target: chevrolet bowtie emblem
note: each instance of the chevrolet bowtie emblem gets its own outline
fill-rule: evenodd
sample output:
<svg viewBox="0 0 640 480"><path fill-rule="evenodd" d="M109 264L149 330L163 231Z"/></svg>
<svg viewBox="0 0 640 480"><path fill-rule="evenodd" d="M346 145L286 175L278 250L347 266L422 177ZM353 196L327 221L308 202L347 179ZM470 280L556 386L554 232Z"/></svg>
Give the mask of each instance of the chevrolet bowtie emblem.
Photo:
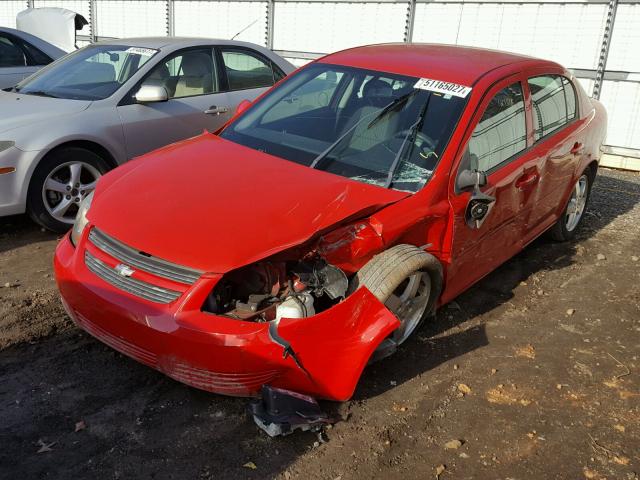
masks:
<svg viewBox="0 0 640 480"><path fill-rule="evenodd" d="M124 277L131 277L135 272L136 271L127 265L123 264L119 264L115 267L115 271L120 275Z"/></svg>

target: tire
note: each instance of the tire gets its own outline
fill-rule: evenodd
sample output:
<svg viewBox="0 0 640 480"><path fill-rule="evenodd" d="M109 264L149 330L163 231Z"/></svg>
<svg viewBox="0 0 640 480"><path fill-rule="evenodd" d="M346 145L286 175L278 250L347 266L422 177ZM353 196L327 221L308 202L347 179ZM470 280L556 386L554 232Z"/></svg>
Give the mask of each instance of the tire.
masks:
<svg viewBox="0 0 640 480"><path fill-rule="evenodd" d="M412 334L426 317L433 313L434 307L442 288L442 266L435 257L412 245L402 244L393 247L372 258L350 281L350 293L363 285L381 302L395 314L401 322L401 326L382 342L374 354L373 360L375 361L390 355ZM417 294L412 297L411 292L415 289Z"/></svg>
<svg viewBox="0 0 640 480"><path fill-rule="evenodd" d="M562 214L555 224L549 229L549 236L554 240L558 242L565 242L573 239L579 226L583 220L590 195L591 188L594 178L592 169L586 169L576 182L572 188L571 195Z"/></svg>
<svg viewBox="0 0 640 480"><path fill-rule="evenodd" d="M69 147L53 151L45 156L35 169L30 182L27 197L27 211L32 219L46 229L59 233L64 233L72 226L79 204L95 187L95 181L110 169L102 157L86 149L77 147ZM75 177L76 183L71 182Z"/></svg>

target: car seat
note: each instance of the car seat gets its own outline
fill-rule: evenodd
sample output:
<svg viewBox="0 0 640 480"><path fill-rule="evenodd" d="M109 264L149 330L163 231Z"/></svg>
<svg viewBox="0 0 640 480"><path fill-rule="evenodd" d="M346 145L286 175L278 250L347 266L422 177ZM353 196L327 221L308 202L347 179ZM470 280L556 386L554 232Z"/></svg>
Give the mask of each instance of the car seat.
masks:
<svg viewBox="0 0 640 480"><path fill-rule="evenodd" d="M177 82L175 89L174 97L184 97L213 93L213 67L211 58L209 54L202 52L190 52L183 55L181 66L181 74Z"/></svg>

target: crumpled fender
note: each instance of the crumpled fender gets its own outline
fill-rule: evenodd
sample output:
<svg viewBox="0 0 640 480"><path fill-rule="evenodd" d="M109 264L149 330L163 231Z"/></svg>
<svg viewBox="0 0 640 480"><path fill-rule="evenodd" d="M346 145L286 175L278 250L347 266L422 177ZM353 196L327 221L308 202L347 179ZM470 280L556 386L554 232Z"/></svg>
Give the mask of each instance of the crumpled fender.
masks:
<svg viewBox="0 0 640 480"><path fill-rule="evenodd" d="M374 351L383 340L400 325L399 321L366 287L361 287L341 303L319 314L303 319L281 319L277 329L278 335L289 343L292 352L290 361L298 363L297 367L306 378L305 391L327 399L342 401L348 400L352 395L364 368Z"/></svg>

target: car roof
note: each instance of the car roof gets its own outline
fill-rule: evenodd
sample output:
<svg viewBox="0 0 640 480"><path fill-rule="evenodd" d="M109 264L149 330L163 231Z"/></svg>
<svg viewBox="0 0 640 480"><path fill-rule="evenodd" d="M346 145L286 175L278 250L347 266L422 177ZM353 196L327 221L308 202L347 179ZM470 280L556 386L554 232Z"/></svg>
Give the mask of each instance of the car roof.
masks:
<svg viewBox="0 0 640 480"><path fill-rule="evenodd" d="M98 45L120 45L159 49L171 46L179 46L183 47L196 46L212 43L220 45L231 45L246 46L250 45L255 48L255 45L240 41L197 37L137 37L135 38L109 39L97 42Z"/></svg>
<svg viewBox="0 0 640 480"><path fill-rule="evenodd" d="M531 64L559 67L556 63L518 54L494 50L453 45L409 43L393 43L356 47L325 56L319 62L364 68L374 70L459 83L470 87L487 73L498 68L524 62Z"/></svg>
<svg viewBox="0 0 640 480"><path fill-rule="evenodd" d="M54 60L63 56L67 53L63 50L40 38L29 33L19 30L7 27L0 27L0 32L6 33L14 36L24 41L29 43L43 52Z"/></svg>

